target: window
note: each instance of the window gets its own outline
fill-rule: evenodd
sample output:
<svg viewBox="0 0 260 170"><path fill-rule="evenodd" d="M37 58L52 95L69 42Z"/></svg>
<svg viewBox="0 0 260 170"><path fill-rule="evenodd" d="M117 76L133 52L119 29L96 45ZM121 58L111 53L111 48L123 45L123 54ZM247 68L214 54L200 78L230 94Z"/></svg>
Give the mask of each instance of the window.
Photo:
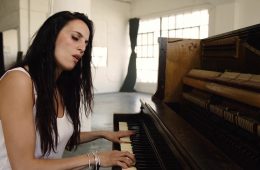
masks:
<svg viewBox="0 0 260 170"><path fill-rule="evenodd" d="M157 82L158 62L159 52L158 39L159 37L182 38L200 39L208 37L208 28L209 16L207 8L202 10L192 11L191 12L179 13L174 15L164 16L163 17L146 20L140 20L138 33L136 50L137 56L137 82L153 82L153 83Z"/></svg>
<svg viewBox="0 0 260 170"><path fill-rule="evenodd" d="M156 19L141 21L140 20L139 29L137 40L137 45L136 49L137 57L137 82L155 82L157 81L157 77L158 55L158 38L160 35L160 18L156 18Z"/></svg>

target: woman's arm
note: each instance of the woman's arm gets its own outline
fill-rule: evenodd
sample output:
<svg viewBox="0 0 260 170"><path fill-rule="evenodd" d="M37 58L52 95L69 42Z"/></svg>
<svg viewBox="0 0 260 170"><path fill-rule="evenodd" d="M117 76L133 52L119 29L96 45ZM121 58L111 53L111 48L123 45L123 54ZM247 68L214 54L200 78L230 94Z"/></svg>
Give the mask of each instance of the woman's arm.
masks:
<svg viewBox="0 0 260 170"><path fill-rule="evenodd" d="M65 160L51 160L35 159L34 155L35 149L35 142L36 138L35 133L35 125L33 113L34 97L32 83L31 79L24 73L20 71L13 71L6 74L0 82L0 92L1 96L0 101L0 117L2 124L5 141L7 152L11 166L13 170L20 169L68 169L80 166L86 165L88 161L87 157L80 156L72 158Z"/></svg>
<svg viewBox="0 0 260 170"><path fill-rule="evenodd" d="M29 77L25 74L19 71L13 71L6 74L0 82L0 92L1 96L0 101L0 119L2 124L6 147L8 156L11 166L13 170L17 170L21 169L32 170L36 169L43 170L47 170L51 169L54 170L77 169L87 167L89 163L93 165L95 161L93 156L81 155L69 158L52 160L42 159L36 159L34 155L35 149L35 142L36 138L35 133L35 125L33 113L34 98L33 91L32 82ZM108 166L117 165L121 166L125 168L129 166L134 162L134 158L132 154L128 153L111 151L109 152L103 152L98 154L101 160L101 166ZM130 158L130 162L128 159L125 158Z"/></svg>
<svg viewBox="0 0 260 170"><path fill-rule="evenodd" d="M130 136L134 134L134 131L129 130L127 131L115 131L117 132L109 131L97 131L85 132L81 132L80 135L80 142L83 143L92 141L99 138L104 138L112 142L119 143L124 142L125 141L121 141L120 138L125 137L126 137Z"/></svg>

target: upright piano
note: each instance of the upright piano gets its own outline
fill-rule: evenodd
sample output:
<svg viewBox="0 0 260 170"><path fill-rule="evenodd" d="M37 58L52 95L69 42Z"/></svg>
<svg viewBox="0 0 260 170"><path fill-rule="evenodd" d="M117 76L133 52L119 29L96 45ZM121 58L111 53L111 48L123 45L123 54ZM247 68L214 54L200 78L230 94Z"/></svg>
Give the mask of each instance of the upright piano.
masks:
<svg viewBox="0 0 260 170"><path fill-rule="evenodd" d="M141 100L141 109L140 113L130 114L114 114L114 130L119 130L130 129L136 131L136 135L129 138L131 142L130 146L125 146L117 144L113 144L114 149L128 150L129 148L136 156L136 166L130 169L169 170L189 169L218 170L260 169L260 24L199 40L181 39L159 38L160 45L158 84L157 90L150 100ZM114 170L121 169L117 167L113 167Z"/></svg>

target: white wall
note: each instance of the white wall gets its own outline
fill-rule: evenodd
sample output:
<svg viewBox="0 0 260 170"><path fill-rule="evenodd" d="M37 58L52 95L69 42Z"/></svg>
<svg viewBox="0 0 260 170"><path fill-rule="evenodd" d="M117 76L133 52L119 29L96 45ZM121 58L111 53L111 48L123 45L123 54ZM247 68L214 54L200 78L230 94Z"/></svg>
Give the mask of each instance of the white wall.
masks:
<svg viewBox="0 0 260 170"><path fill-rule="evenodd" d="M95 26L94 46L106 46L108 50L107 53L107 67L99 67L93 68L93 80L95 94L96 93L118 92L121 86L126 75L127 67L129 58L128 51L128 20L130 17L130 4L113 0L93 0L91 9L92 13L92 18L94 22Z"/></svg>
<svg viewBox="0 0 260 170"><path fill-rule="evenodd" d="M258 0L236 0L236 7L237 5L236 14L236 21L234 28L236 29L245 27L260 23L260 14L259 16L260 8L260 1Z"/></svg>
<svg viewBox="0 0 260 170"><path fill-rule="evenodd" d="M4 60L5 68L9 67L15 60L16 62L16 56L18 48L18 39L19 19L19 0L15 0L9 1L11 0L2 0L0 6L0 32L3 32L3 36L4 54Z"/></svg>
<svg viewBox="0 0 260 170"><path fill-rule="evenodd" d="M216 5L215 10L216 8L215 19L214 27L213 27L215 30L212 35L218 34L242 28L260 23L260 18L259 11L260 1L258 0L234 0L236 1L232 1L223 3Z"/></svg>
<svg viewBox="0 0 260 170"><path fill-rule="evenodd" d="M214 16L211 16L213 22L211 22L211 28L209 36L218 34L234 30L235 29L234 25L236 21L235 20L236 3L232 2L225 2L227 3L222 3L215 6L214 9L215 11L211 13Z"/></svg>
<svg viewBox="0 0 260 170"><path fill-rule="evenodd" d="M52 13L55 13L61 11L66 10L74 12L79 12L87 14L90 18L91 14L91 1L93 0L52 0Z"/></svg>
<svg viewBox="0 0 260 170"><path fill-rule="evenodd" d="M0 9L0 30L1 32L6 30L13 29L17 29L19 25L19 0L1 0Z"/></svg>
<svg viewBox="0 0 260 170"><path fill-rule="evenodd" d="M20 12L18 36L19 40L18 46L19 50L23 52L25 54L32 39L32 37L47 18L49 16L50 12L50 1L42 0L20 0L19 3L20 9L19 7Z"/></svg>
<svg viewBox="0 0 260 170"><path fill-rule="evenodd" d="M18 48L18 37L17 30L15 29L10 29L8 30L3 32L4 50L4 60L5 68L7 68L11 66L16 61Z"/></svg>
<svg viewBox="0 0 260 170"><path fill-rule="evenodd" d="M77 0L73 1L67 0L51 0L53 1L47 0L49 1L43 0L20 0L19 3L20 8L19 29L19 50L23 51L25 53L31 41L32 37L39 28L48 17L54 13L62 10L66 10L82 12L86 13L90 11L90 1L92 0Z"/></svg>

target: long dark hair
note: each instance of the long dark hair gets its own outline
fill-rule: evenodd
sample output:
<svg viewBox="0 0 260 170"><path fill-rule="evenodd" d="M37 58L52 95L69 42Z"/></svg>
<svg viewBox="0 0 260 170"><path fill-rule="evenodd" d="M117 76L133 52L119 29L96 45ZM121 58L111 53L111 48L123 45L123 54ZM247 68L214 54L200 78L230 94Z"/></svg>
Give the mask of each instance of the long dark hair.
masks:
<svg viewBox="0 0 260 170"><path fill-rule="evenodd" d="M68 11L63 11L55 14L48 18L43 24L38 31L22 62L18 66L24 67L29 66L29 73L34 83L37 92L36 109L36 127L40 134L41 148L44 155L49 154L52 149L54 152L58 141L57 118L57 114L55 110L55 100L58 100L54 89L58 89L68 115L74 126L74 132L67 145L67 149L70 150L77 147L80 139L80 116L79 114L80 100L83 99L84 106L87 114L92 111L93 95L93 90L91 68L91 56L93 37L93 24L91 20L89 20L87 16L79 12L72 13ZM55 73L56 65L54 55L55 43L58 35L62 28L70 21L76 19L80 19L88 26L90 33L87 47L82 58L72 70L68 71L63 71L57 81L55 78Z"/></svg>

